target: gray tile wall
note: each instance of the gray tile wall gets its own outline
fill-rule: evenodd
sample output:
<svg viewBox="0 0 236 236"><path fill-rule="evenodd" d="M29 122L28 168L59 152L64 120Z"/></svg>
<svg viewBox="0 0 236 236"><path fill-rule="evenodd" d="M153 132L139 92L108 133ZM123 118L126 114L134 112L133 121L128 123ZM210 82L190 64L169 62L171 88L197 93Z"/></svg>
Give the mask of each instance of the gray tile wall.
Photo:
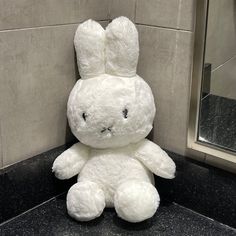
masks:
<svg viewBox="0 0 236 236"><path fill-rule="evenodd" d="M210 92L215 95L226 97L232 99L236 99L236 55L233 57L218 68L212 71L211 78L211 85Z"/></svg>
<svg viewBox="0 0 236 236"><path fill-rule="evenodd" d="M137 0L110 0L110 4L109 8L110 12L110 18L113 19L120 16L125 16L129 18L130 20L135 21L136 3Z"/></svg>
<svg viewBox="0 0 236 236"><path fill-rule="evenodd" d="M235 74L236 62L236 1L234 0L210 0L209 3L208 28L207 29L206 52L206 62L210 63L212 64L211 87L211 93L216 95L235 99L236 97L235 90L236 92L236 76Z"/></svg>
<svg viewBox="0 0 236 236"><path fill-rule="evenodd" d="M184 31L161 28L150 26L137 25L138 27L140 38L140 56L138 68L138 74L146 80L150 84L155 98L157 109L156 117L154 123L154 140L164 148L178 153L185 154L186 145L188 116L189 87L191 79L191 75L190 70L191 66L192 44L192 33L189 31Z"/></svg>
<svg viewBox="0 0 236 236"><path fill-rule="evenodd" d="M193 26L194 0L167 0L169 1L163 0L137 0L136 5L136 22L141 24L158 26L168 28L188 30L193 30Z"/></svg>
<svg viewBox="0 0 236 236"><path fill-rule="evenodd" d="M88 18L92 18L97 20L101 20L108 19L109 0L59 0L20 0L16 1L10 0L0 0L0 29L16 29L43 26L53 25L68 24L77 23L82 21Z"/></svg>
<svg viewBox="0 0 236 236"><path fill-rule="evenodd" d="M193 27L195 8L195 0L135 0L120 1L113 0L110 9L111 18L124 14L135 21L139 32L140 50L140 54L138 68L138 74L144 78L150 85L154 94L157 108L157 112L154 124L154 140L164 148L181 154L185 154L186 150L189 97L189 92L191 77L191 73L193 33Z"/></svg>
<svg viewBox="0 0 236 236"><path fill-rule="evenodd" d="M206 62L211 63L213 70L221 65L227 61L231 58L236 55L236 4L235 0L209 0L209 8L208 23L206 45Z"/></svg>
<svg viewBox="0 0 236 236"><path fill-rule="evenodd" d="M50 0L42 1L24 0L14 1L0 0L0 75L0 108L0 145L1 165L5 166L16 162L64 143L70 139L66 118L66 103L69 92L76 80L77 75L74 57L73 40L74 32L78 23L88 18L99 20L106 20L123 14L136 22L140 37L140 56L138 68L138 73L151 85L156 101L157 113L154 125L154 140L165 148L178 153L184 154L186 149L189 91L191 76L193 25L195 0L79 0L63 1Z"/></svg>
<svg viewBox="0 0 236 236"><path fill-rule="evenodd" d="M78 76L75 60L73 41L74 33L79 22L89 18L106 21L109 17L109 0L73 0L69 1L65 0L60 1L52 0L37 1L29 0L10 1L6 0L0 0L0 94L0 166L6 166L63 144L71 140L72 136L67 125L66 112L66 105L69 93L73 86Z"/></svg>

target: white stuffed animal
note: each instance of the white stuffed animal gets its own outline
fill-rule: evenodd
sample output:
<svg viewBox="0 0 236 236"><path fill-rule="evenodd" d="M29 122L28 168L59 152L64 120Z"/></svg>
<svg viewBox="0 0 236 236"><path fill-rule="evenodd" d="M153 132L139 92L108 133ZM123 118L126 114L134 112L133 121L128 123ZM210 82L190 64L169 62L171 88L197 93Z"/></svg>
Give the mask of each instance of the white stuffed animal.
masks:
<svg viewBox="0 0 236 236"><path fill-rule="evenodd" d="M119 217L130 222L139 222L152 217L158 208L160 199L157 191L154 186L154 178L152 173L167 179L174 178L175 170L175 165L171 158L157 145L145 138L151 130L155 112L154 99L150 88L146 82L136 74L136 70L139 52L138 35L135 25L128 19L124 17L119 17L112 21L104 31L100 24L91 19L79 25L75 35L74 42L77 55L77 60L81 78L75 85L69 97L67 115L72 132L80 141L57 157L52 169L58 179L67 179L79 174L78 182L71 187L67 196L67 207L69 215L79 221L88 221L100 216L105 207L114 207Z"/></svg>

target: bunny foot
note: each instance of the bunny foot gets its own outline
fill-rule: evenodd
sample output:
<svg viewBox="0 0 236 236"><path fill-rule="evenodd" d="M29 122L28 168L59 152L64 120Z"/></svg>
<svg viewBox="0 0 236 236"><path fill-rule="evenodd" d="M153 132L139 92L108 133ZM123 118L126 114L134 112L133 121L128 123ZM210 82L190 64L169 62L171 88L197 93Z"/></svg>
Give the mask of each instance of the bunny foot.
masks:
<svg viewBox="0 0 236 236"><path fill-rule="evenodd" d="M145 182L132 181L128 181L120 185L117 190L114 199L114 203L115 209L119 217L127 221L135 223L136 222L140 222L152 217L155 213L159 205L160 198L158 192L152 184Z"/></svg>
<svg viewBox="0 0 236 236"><path fill-rule="evenodd" d="M87 181L89 182L79 182L73 185L69 190L67 196L67 206L68 214L73 218L80 221L88 221L98 217L101 215L105 207L105 197L103 192L96 183Z"/></svg>

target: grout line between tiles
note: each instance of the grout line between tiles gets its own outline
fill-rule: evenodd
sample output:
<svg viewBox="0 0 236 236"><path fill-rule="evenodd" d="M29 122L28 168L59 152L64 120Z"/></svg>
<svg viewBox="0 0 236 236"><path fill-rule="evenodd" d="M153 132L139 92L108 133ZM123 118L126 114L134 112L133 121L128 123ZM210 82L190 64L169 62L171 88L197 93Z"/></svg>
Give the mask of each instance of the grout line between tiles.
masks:
<svg viewBox="0 0 236 236"><path fill-rule="evenodd" d="M208 93L206 96L201 99L201 102L210 95L212 94Z"/></svg>
<svg viewBox="0 0 236 236"><path fill-rule="evenodd" d="M61 196L67 192L62 192L64 193L61 193L41 203L21 213L20 214L13 217L1 223L0 222L0 227L7 223L8 223L13 220L21 216L26 214L31 211L32 211L37 208L45 204L46 203L47 203L59 197L60 196Z"/></svg>
<svg viewBox="0 0 236 236"><path fill-rule="evenodd" d="M111 12L112 2L113 4L112 0L108 2L108 18L109 20L107 21L110 21L112 17L111 16Z"/></svg>
<svg viewBox="0 0 236 236"><path fill-rule="evenodd" d="M214 219L204 215L191 209L192 208L188 208L175 202L171 202L175 205L178 206L183 209L187 210L191 212L207 219L213 222L219 223L221 225L236 232L236 229L228 225Z"/></svg>
<svg viewBox="0 0 236 236"><path fill-rule="evenodd" d="M233 231L236 232L236 229L228 225L211 218L193 210L190 208L188 208L175 202L170 202L173 204L179 207L199 216L207 219L211 221L219 224L224 227ZM64 192L53 197L30 209L16 216L11 218L6 221L2 222L0 225L0 227L19 217L28 213L51 201L54 200L60 196L64 195L66 193Z"/></svg>
<svg viewBox="0 0 236 236"><path fill-rule="evenodd" d="M138 5L137 0L135 0L134 9L134 22L136 22L136 18L137 10L137 3Z"/></svg>
<svg viewBox="0 0 236 236"><path fill-rule="evenodd" d="M79 21L77 22L61 24L48 25L42 26L29 27L21 28L16 28L6 29L0 30L0 33L15 31L31 30L38 29L49 28L54 27L67 26L72 25L76 25L84 21ZM151 27L156 28L164 29L168 30L172 30L182 32L193 33L193 31L189 30L179 29L171 27L160 26L156 25L151 25L143 23L140 23L136 22L136 25ZM103 22L111 20L107 18L108 19L98 20L97 21L99 22ZM135 17L136 19L136 15L135 13Z"/></svg>
<svg viewBox="0 0 236 236"><path fill-rule="evenodd" d="M136 21L136 25L144 26L163 29L170 30L172 30L182 32L189 33L193 33L193 31L189 30L179 29L171 27L160 26L154 25L150 25L142 23L137 23Z"/></svg>
<svg viewBox="0 0 236 236"><path fill-rule="evenodd" d="M76 25L81 23L85 20L81 20L81 21L71 23L57 24L50 25L40 26L30 27L18 28L14 28L4 29L0 30L0 33L14 31L20 31L25 30L40 29L44 28L57 27L61 26ZM101 22L109 21L109 19L104 19L100 20L96 20L96 21Z"/></svg>
<svg viewBox="0 0 236 236"><path fill-rule="evenodd" d="M177 22L177 29L181 28L180 27L180 20L181 14L182 4L182 0L179 0L178 3L178 9Z"/></svg>
<svg viewBox="0 0 236 236"><path fill-rule="evenodd" d="M233 56L225 61L224 63L218 66L211 71L212 72L214 72L219 69L227 63L230 62L230 61L235 59L236 57L236 55Z"/></svg>
<svg viewBox="0 0 236 236"><path fill-rule="evenodd" d="M180 36L179 32L176 32L175 35L175 46L173 60L173 73L174 71L172 81L177 81L176 80L177 68L178 62L177 64L178 58L178 48L179 34ZM175 91L174 87L174 83L172 82L170 84L170 92L173 96Z"/></svg>

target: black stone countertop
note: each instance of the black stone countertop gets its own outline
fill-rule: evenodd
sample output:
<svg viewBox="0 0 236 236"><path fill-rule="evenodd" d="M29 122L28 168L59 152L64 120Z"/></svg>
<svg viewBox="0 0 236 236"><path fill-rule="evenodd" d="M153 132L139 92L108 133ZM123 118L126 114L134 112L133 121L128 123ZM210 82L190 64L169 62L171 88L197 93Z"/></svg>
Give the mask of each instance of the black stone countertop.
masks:
<svg viewBox="0 0 236 236"><path fill-rule="evenodd" d="M171 180L163 179L156 176L156 186L161 198L161 205L156 214L153 218L145 222L137 224L132 224L125 222L118 218L113 210L106 210L104 214L98 219L87 223L80 223L73 220L67 215L65 205L65 196L55 197L67 191L76 181L76 177L70 180L64 181L60 181L56 179L51 171L53 160L69 146L64 145L32 158L0 170L0 221L5 223L0 224L0 236L17 235L54 235L58 236L63 235L202 235L236 235L236 175L224 171L204 164L193 161L188 158L169 152L168 153L175 162L177 169L176 178Z"/></svg>
<svg viewBox="0 0 236 236"><path fill-rule="evenodd" d="M72 179L64 181L61 181L55 178L51 170L54 159L69 147L67 145L63 145L63 146L56 148L29 159L19 162L13 165L0 170L0 224L5 221L30 209L55 196L67 191L76 181L76 177Z"/></svg>
<svg viewBox="0 0 236 236"><path fill-rule="evenodd" d="M202 99L200 119L199 130L199 141L210 144L233 151L236 151L236 100L222 97L211 94Z"/></svg>
<svg viewBox="0 0 236 236"><path fill-rule="evenodd" d="M50 200L27 212L22 214L15 218L1 225L0 230L1 236L21 235L28 236L37 235L50 236L54 235L58 236L63 235L110 235L108 236L117 235L173 235L177 236L192 235L203 235L225 236L236 235L236 230L188 209L177 204L164 202L162 200L162 203L154 217L144 222L137 224L128 223L118 218L114 210L112 209L106 209L102 216L97 219L90 222L76 222L67 215L65 203L65 196L60 196Z"/></svg>

